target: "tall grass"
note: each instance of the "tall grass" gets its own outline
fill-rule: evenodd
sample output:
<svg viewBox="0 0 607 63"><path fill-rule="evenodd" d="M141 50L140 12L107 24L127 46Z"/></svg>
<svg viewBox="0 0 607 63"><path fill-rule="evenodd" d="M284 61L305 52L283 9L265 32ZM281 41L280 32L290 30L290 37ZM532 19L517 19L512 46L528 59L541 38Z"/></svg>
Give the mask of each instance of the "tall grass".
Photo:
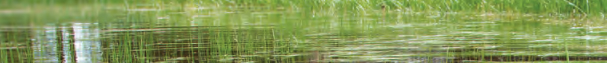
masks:
<svg viewBox="0 0 607 63"><path fill-rule="evenodd" d="M305 60L331 61L335 60L321 60L321 56L333 54L330 48L341 47L352 45L363 45L395 39L378 39L374 41L363 42L367 40L373 40L397 34L406 34L421 37L428 35L434 35L451 34L453 29L466 28L473 29L464 31L479 31L488 32L511 31L496 34L504 34L499 36L479 35L484 38L498 37L499 41L495 44L479 44L483 45L498 45L514 43L519 40L510 40L516 36L509 32L517 32L535 34L540 34L537 29L544 29L536 26L554 26L555 30L564 32L544 32L548 33L558 33L567 37L567 26L549 25L539 25L543 23L557 23L577 27L589 25L598 26L604 23L604 13L607 9L604 0L85 0L1 0L0 5L0 26L36 26L76 22L84 22L99 23L99 28L107 31L102 36L104 62L114 63L119 62L135 63L158 62L175 62L179 61L192 62L206 62L210 63L225 62L260 62L265 63L276 62L283 63L306 62L317 62ZM14 46L0 45L0 62L9 63L30 62L35 60L22 60L21 57L33 58L31 49L3 49ZM0 44L30 43L31 37L16 35L19 34L36 34L33 33L3 32L4 28L0 35ZM500 26L488 27L494 24L472 24L475 26L450 27L446 28L447 32L433 29L456 24L467 24L472 21L489 21L493 22L510 21L519 23L498 24ZM482 50L466 53L453 53L448 49L446 54L425 54L425 56L441 56L476 55L471 53L479 53L480 57L488 57L493 53ZM394 25L403 25L412 23L434 23L439 25L426 24L422 29L408 28L388 27ZM569 55L571 49L580 47L566 47L562 49ZM461 36L478 37L474 35L454 35L448 37L457 37ZM353 44L345 42L358 40L364 41ZM561 45L580 45L573 43L557 43ZM440 44L442 45L461 46L457 44ZM530 49L508 50L509 51L521 51ZM427 50L434 50L438 48L428 47ZM411 44L405 45L406 46L418 46ZM10 59L14 57L19 57L18 59ZM503 47L515 47L519 45ZM37 31L31 29L27 31ZM22 47L32 47L26 45Z"/></svg>
<svg viewBox="0 0 607 63"><path fill-rule="evenodd" d="M16 25L18 24L25 25L31 22L44 23L84 21L102 22L113 21L118 21L116 20L105 20L108 19L115 19L118 14L114 14L111 12L111 8L124 7L123 9L149 8L165 10L172 9L175 11L166 11L154 12L157 13L185 12L192 13L207 12L213 10L183 10L188 8L205 7L221 8L240 7L240 9L232 9L235 10L255 10L253 9L242 9L245 8L257 7L284 8L290 10L305 12L301 14L328 14L333 13L376 14L374 10L380 10L384 9L389 11L394 10L413 12L472 12L495 13L502 13L506 12L511 13L538 14L571 14L573 18L577 16L582 17L587 15L598 16L603 15L606 10L603 5L604 1L600 0L513 0L296 0L292 1L272 0L174 0L132 0L128 1L118 0L102 0L82 1L60 0L34 1L36 0L5 0L2 7L7 14L3 14L5 20L18 20L16 21L0 21L6 25ZM185 14L181 16L177 14L167 16L182 18L191 16L193 14ZM170 22L173 23L185 23L187 22ZM183 19L187 21L192 19ZM155 15L159 17L162 15ZM170 20L175 21L175 19Z"/></svg>

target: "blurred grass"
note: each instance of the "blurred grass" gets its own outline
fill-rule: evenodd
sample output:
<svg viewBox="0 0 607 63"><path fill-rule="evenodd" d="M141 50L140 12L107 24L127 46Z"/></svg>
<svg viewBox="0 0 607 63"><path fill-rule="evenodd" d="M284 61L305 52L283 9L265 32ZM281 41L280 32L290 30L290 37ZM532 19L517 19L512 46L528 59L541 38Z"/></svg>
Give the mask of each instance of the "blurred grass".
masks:
<svg viewBox="0 0 607 63"><path fill-rule="evenodd" d="M126 10L131 9L145 9L168 10L164 11L146 12L146 14L153 13L158 13L166 15L166 13L171 14L170 12L187 12L183 17L190 16L194 13L208 12L213 10L197 10L192 8L204 9L217 8L229 8L229 10L245 10L249 11L269 9L277 9L292 10L301 14L332 14L336 13L357 14L384 14L375 11L382 10L404 12L475 12L483 14L486 13L499 13L522 14L558 15L561 14L570 15L562 18L583 18L589 16L594 16L603 18L604 13L606 9L602 3L607 3L601 0L460 0L374 0L291 0L287 1L279 0L131 0L127 1L119 0L89 0L85 1L73 0L47 0L43 1L31 0L5 0L0 8L3 12L3 19L12 21L0 21L4 23L3 25L12 25L19 24L26 25L31 22L42 23L54 23L86 21L98 22L115 21L110 19L115 19L118 14L110 11L120 9ZM143 16L151 16L155 15L158 17L163 15L156 14ZM181 18L177 14L172 16ZM179 22L170 22L174 24Z"/></svg>

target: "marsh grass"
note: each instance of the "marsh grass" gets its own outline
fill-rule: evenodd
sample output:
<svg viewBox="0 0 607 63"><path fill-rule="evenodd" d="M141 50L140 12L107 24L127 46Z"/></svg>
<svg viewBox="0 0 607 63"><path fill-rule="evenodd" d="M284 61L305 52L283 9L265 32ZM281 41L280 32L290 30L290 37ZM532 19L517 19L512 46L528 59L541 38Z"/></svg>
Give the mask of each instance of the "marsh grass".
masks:
<svg viewBox="0 0 607 63"><path fill-rule="evenodd" d="M260 63L329 62L380 62L424 60L443 57L459 57L476 58L466 60L492 61L496 58L515 57L505 60L518 61L537 61L529 59L533 56L557 56L561 57L588 56L602 56L604 34L604 14L606 1L598 0L91 0L84 1L50 0L43 1L31 0L3 0L0 8L1 44L29 44L34 33L21 31L35 31L39 29L29 29L50 24L77 23L99 23L98 27L103 30L100 40L103 45L103 62L113 63L118 62L136 63L151 62L165 63L178 62L195 62L210 63L229 62ZM0 55L2 63L26 63L34 61L32 54L31 45L0 45ZM421 57L426 59L409 59L409 57ZM14 29L24 29L18 32ZM568 58L559 60L572 60ZM529 60L520 60L525 58Z"/></svg>

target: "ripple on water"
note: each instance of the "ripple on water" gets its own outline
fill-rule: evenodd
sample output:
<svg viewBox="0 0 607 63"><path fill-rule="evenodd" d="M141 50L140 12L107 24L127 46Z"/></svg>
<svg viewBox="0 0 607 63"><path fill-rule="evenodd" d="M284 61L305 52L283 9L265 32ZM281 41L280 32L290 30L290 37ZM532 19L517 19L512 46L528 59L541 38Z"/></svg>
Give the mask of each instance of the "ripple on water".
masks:
<svg viewBox="0 0 607 63"><path fill-rule="evenodd" d="M127 9L127 11L159 11L160 9L146 8L141 8L137 9Z"/></svg>
<svg viewBox="0 0 607 63"><path fill-rule="evenodd" d="M584 36L578 36L570 37L568 38L578 39L591 40L595 40L601 38L603 38L603 36L594 36L586 35Z"/></svg>
<svg viewBox="0 0 607 63"><path fill-rule="evenodd" d="M549 39L546 39L542 40L534 40L529 42L536 43L550 43L555 41L557 40Z"/></svg>

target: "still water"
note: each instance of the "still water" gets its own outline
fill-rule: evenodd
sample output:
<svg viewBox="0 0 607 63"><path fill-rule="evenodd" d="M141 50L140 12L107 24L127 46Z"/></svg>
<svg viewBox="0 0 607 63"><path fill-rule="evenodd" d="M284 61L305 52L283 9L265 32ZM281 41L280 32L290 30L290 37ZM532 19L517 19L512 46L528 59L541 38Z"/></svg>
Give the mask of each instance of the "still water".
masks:
<svg viewBox="0 0 607 63"><path fill-rule="evenodd" d="M147 8L145 4L140 7L132 8L114 8L110 7L99 9L107 12L90 15L85 17L97 17L90 21L52 22L42 22L45 24L15 25L0 27L0 57L4 58L1 63L138 63L142 62L149 63L308 63L349 62L372 63L380 62L391 63L439 63L514 62L537 61L598 61L607 59L604 52L607 32L603 26L578 25L570 23L554 22L560 20L567 20L550 18L564 15L547 15L467 12L410 12L397 9L388 10L384 9L370 10L358 12L320 11L248 6L244 7L235 6L231 7L198 7L174 9ZM26 14L31 11L24 11Z"/></svg>

